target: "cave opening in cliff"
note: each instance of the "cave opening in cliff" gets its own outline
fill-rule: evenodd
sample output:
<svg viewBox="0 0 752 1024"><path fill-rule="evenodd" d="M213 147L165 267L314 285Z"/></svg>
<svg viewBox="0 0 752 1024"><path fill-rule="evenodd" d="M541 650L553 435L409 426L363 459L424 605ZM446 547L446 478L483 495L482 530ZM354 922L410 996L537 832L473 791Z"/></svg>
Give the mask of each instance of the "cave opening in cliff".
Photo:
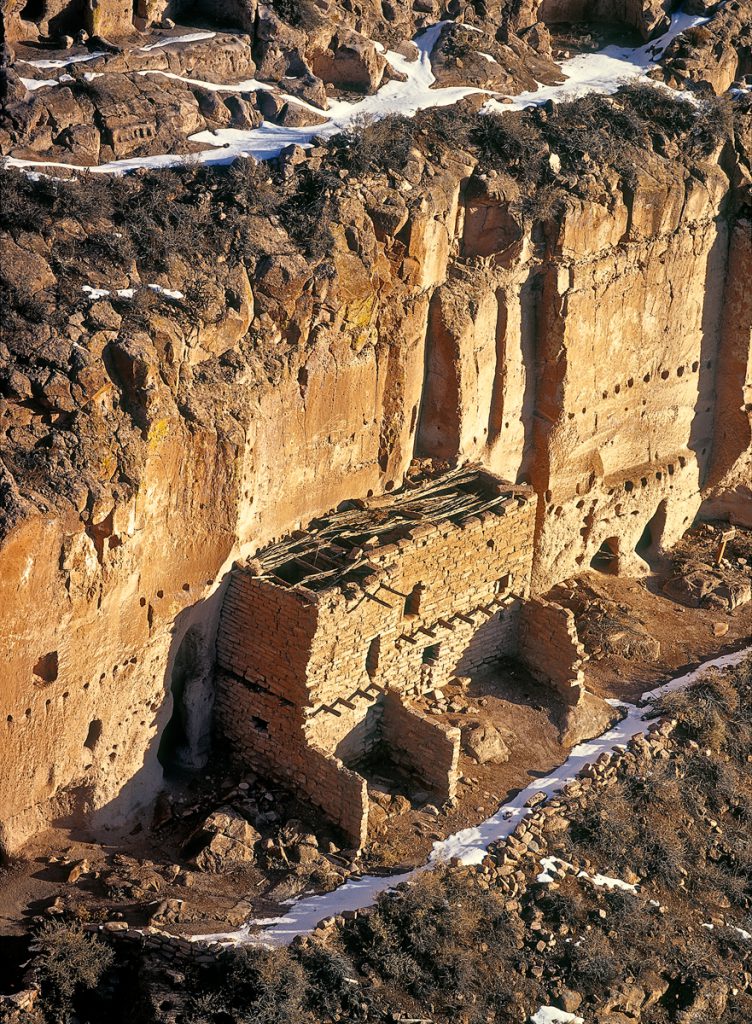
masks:
<svg viewBox="0 0 752 1024"><path fill-rule="evenodd" d="M664 499L658 506L655 513L647 523L635 548L636 554L646 562L650 562L658 554L666 524L667 516L667 503Z"/></svg>
<svg viewBox="0 0 752 1024"><path fill-rule="evenodd" d="M90 724L84 744L85 747L92 751L94 751L102 735L103 729L103 722L99 719L95 719Z"/></svg>
<svg viewBox="0 0 752 1024"><path fill-rule="evenodd" d="M618 575L619 551L619 539L616 537L605 539L590 562L590 567L605 574L612 575Z"/></svg>
<svg viewBox="0 0 752 1024"><path fill-rule="evenodd" d="M158 752L158 759L164 770L167 777L181 774L191 766L188 696L190 683L195 674L198 657L198 637L194 629L189 629L183 639L175 656L170 682L170 691L172 699L172 714L161 736Z"/></svg>
<svg viewBox="0 0 752 1024"><path fill-rule="evenodd" d="M46 3L45 0L29 0L20 13L20 18L25 21L38 22L44 17Z"/></svg>
<svg viewBox="0 0 752 1024"><path fill-rule="evenodd" d="M57 680L59 667L58 651L52 651L47 653L38 659L33 668L33 677L35 685L40 686L44 686L49 685Z"/></svg>

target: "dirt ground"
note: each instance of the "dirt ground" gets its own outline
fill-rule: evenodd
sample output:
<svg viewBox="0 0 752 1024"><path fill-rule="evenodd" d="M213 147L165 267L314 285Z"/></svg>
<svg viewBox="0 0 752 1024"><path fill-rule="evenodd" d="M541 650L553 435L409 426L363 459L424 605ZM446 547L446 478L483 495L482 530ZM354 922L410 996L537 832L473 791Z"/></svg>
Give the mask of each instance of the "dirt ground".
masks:
<svg viewBox="0 0 752 1024"><path fill-rule="evenodd" d="M26 931L33 918L65 913L92 920L123 919L140 926L151 922L182 933L221 931L238 926L250 916L274 916L283 900L307 892L332 889L352 872L403 870L425 861L434 841L482 821L534 777L548 774L569 754L558 733L561 708L549 689L537 683L518 664L506 662L464 687L456 683L444 690L445 704L430 711L456 726L470 719L499 728L509 753L507 762L479 764L463 750L458 798L449 806L437 807L415 781L384 760L362 768L377 797L381 788L405 799L386 800L387 810L373 809L370 843L357 859L307 807L276 786L222 764L199 778L172 781L157 823L148 828L137 822L130 833L115 835L105 842L66 828L51 829L35 838L14 863L0 869L0 940L7 942ZM665 582L691 557L694 567L712 560L716 536L707 532L683 545L643 580L627 579L592 571L556 587L550 597L573 608L581 635L586 631L591 655L585 666L586 686L601 696L632 701L647 690L713 656L748 644L752 635L752 601L731 610L684 606L662 592ZM258 822L258 810L263 811L257 861L217 875L196 870L186 860L185 843L211 810L230 805ZM752 543L748 530L731 550L727 570L743 579L752 573ZM600 622L609 623L610 633L599 634Z"/></svg>

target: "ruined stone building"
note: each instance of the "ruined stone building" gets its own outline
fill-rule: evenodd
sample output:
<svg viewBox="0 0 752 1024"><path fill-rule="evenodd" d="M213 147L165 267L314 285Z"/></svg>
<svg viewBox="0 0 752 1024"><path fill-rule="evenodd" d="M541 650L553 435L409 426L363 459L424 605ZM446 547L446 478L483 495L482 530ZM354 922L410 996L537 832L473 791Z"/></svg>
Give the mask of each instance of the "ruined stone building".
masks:
<svg viewBox="0 0 752 1024"><path fill-rule="evenodd" d="M464 470L371 503L346 502L344 509L281 543L268 547L250 567L238 567L231 577L219 628L216 712L220 726L241 758L290 782L317 805L359 845L366 839L368 804L365 780L353 768L378 744L384 744L395 761L414 773L439 800L453 796L456 785L460 735L457 729L444 726L411 708L411 699L445 684L452 676L469 675L503 655L516 653L521 605L529 593L536 500L530 488L507 485L487 473Z"/></svg>
<svg viewBox="0 0 752 1024"><path fill-rule="evenodd" d="M6 332L0 406L0 613L5 644L0 665L0 854L12 854L54 822L75 820L93 829L132 828L135 814L147 814L173 765L201 769L209 757L219 619L219 717L229 737L265 765L297 750L296 771L312 792L315 760L329 801L344 778L361 801L362 782L345 774L371 742L408 720L411 691L462 670L487 633L570 697L578 691L581 655L564 609L545 603L552 587L592 568L626 576L646 575L699 518L752 526L752 240L749 193L752 128L747 114L717 151L694 154L687 128L657 146L647 124L627 180L608 154L592 152L587 172L557 177L557 214L536 202L533 179L495 172L470 141L419 135L403 171L339 177L324 243L311 248L286 215L235 210L238 192L144 174L123 179L135 197L117 224L94 196L77 221L58 212L92 190L55 180L60 205L49 206L42 178L39 223L20 221L2 234L17 326ZM277 66L279 35L264 4L251 27L226 4L216 33L160 34L157 49L135 30L180 10L181 2L122 1L10 0L4 28L17 57L8 69L18 114L1 144L12 156L80 165L166 154L200 129L226 125L238 114L238 87L250 79L282 81L282 93L253 93L282 124L294 85ZM335 81L357 21L372 67L383 77L386 60L377 46L412 37L432 16L405 4L386 25L379 5L355 13L336 2L328 26L282 36ZM657 74L673 89L701 78L721 96L746 68L741 5L727 4L702 29L671 45ZM97 56L78 44L58 56L86 57L88 78L47 88L36 35L80 30L107 34L124 52ZM202 249L191 233L165 231L153 217L154 248L171 254L169 269L137 266L131 254L158 184L176 192L169 209L200 210ZM415 458L480 467L493 476L454 482L443 512L409 519L411 467ZM528 31L527 16L558 19L562 3L536 0L508 12L511 32ZM445 27L432 58L439 88L457 71L447 61L458 25ZM530 67L513 73L479 56L479 73L516 79L492 91L525 93ZM324 158L315 145L308 167L291 154L276 204ZM645 35L660 7L648 3L618 14ZM486 21L473 49L489 54L498 43L499 14ZM485 482L497 478L520 486L486 509ZM231 567L286 535L289 541L264 551L260 575ZM448 791L452 758L435 753L420 764L444 765L435 791ZM36 191L16 172L6 179L26 203ZM224 84L228 97L208 90L199 103L195 80ZM533 642L543 621L548 639L547 664ZM435 730L423 728L427 748L444 751ZM328 516L352 497L368 505ZM186 296L183 313L163 289ZM348 562L345 551L360 547L368 554ZM533 598L517 609L529 577ZM314 521L307 538L289 533Z"/></svg>

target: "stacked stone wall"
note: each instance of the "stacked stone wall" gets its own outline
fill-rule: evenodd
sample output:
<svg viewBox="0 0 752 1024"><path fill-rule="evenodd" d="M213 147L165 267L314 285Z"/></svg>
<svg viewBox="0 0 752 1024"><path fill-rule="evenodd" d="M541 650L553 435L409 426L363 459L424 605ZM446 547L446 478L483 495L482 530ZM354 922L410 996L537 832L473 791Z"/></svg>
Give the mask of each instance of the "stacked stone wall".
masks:
<svg viewBox="0 0 752 1024"><path fill-rule="evenodd" d="M411 697L446 684L455 674L469 675L502 656L516 654L520 607L529 587L532 560L535 500L510 499L502 514L488 511L457 524L419 525L409 537L374 551L370 558L375 572L358 592L331 591L320 599L318 625L308 666L310 700L314 710L306 725L307 736L328 749L337 749L388 687ZM410 597L419 591L416 605L408 608Z"/></svg>
<svg viewBox="0 0 752 1024"><path fill-rule="evenodd" d="M519 638L519 656L534 676L543 682L552 685L568 705L576 705L584 693L584 672L582 667L588 656L578 637L574 616L571 610L549 601L533 598L525 604L522 610Z"/></svg>
<svg viewBox="0 0 752 1024"><path fill-rule="evenodd" d="M271 585L245 571L232 573L223 605L217 641L217 661L219 666L259 686L283 700L303 704L307 699L305 681L312 638L317 626L317 607L298 592Z"/></svg>
<svg viewBox="0 0 752 1024"><path fill-rule="evenodd" d="M274 696L250 688L244 680L225 672L218 675L215 713L217 728L229 742L236 756L250 767L277 778L294 789L303 792L359 849L365 841L368 809L366 785L361 777L344 766L341 760L320 749L305 743L302 730L303 714L301 708L285 706Z"/></svg>
<svg viewBox="0 0 752 1024"><path fill-rule="evenodd" d="M388 691L384 703L383 725L384 737L396 761L419 776L432 794L442 802L452 799L456 794L461 734L457 727L448 727L410 707L396 691Z"/></svg>
<svg viewBox="0 0 752 1024"><path fill-rule="evenodd" d="M240 566L233 572L221 616L217 647L216 724L240 758L258 769L276 775L310 799L358 845L366 838L367 798L364 780L342 764L356 764L383 742L397 761L422 778L431 791L445 799L455 791L459 737L407 708L404 701L447 683L456 674L470 675L504 655L515 654L521 605L530 588L536 501L525 489L496 507L460 521L416 525L407 537L369 552L370 574L358 584L346 581L315 594L304 585L285 585L279 578L258 576Z"/></svg>

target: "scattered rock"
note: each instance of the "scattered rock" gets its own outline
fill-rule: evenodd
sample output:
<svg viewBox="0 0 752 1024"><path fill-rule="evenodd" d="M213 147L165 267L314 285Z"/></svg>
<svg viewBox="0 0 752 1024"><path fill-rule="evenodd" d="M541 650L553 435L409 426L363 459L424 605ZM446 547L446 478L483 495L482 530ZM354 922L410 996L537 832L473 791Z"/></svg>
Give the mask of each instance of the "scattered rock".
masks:
<svg viewBox="0 0 752 1024"><path fill-rule="evenodd" d="M91 869L87 858L83 858L75 863L70 870L67 877L68 883L73 884L79 880L84 875L89 873Z"/></svg>
<svg viewBox="0 0 752 1024"><path fill-rule="evenodd" d="M201 848L193 858L196 867L202 871L218 873L242 863L253 863L255 859L255 845L260 838L259 833L239 814L230 807L223 807L212 813L189 841L189 848L200 844Z"/></svg>
<svg viewBox="0 0 752 1024"><path fill-rule="evenodd" d="M493 763L506 763L509 759L509 749L499 729L494 725L475 722L468 725L462 730L462 741L465 751L480 764Z"/></svg>
<svg viewBox="0 0 752 1024"><path fill-rule="evenodd" d="M619 719L620 715L619 710L612 707L599 697L584 690L577 704L566 708L561 719L560 734L562 743L567 746L574 746L583 741L600 735Z"/></svg>

